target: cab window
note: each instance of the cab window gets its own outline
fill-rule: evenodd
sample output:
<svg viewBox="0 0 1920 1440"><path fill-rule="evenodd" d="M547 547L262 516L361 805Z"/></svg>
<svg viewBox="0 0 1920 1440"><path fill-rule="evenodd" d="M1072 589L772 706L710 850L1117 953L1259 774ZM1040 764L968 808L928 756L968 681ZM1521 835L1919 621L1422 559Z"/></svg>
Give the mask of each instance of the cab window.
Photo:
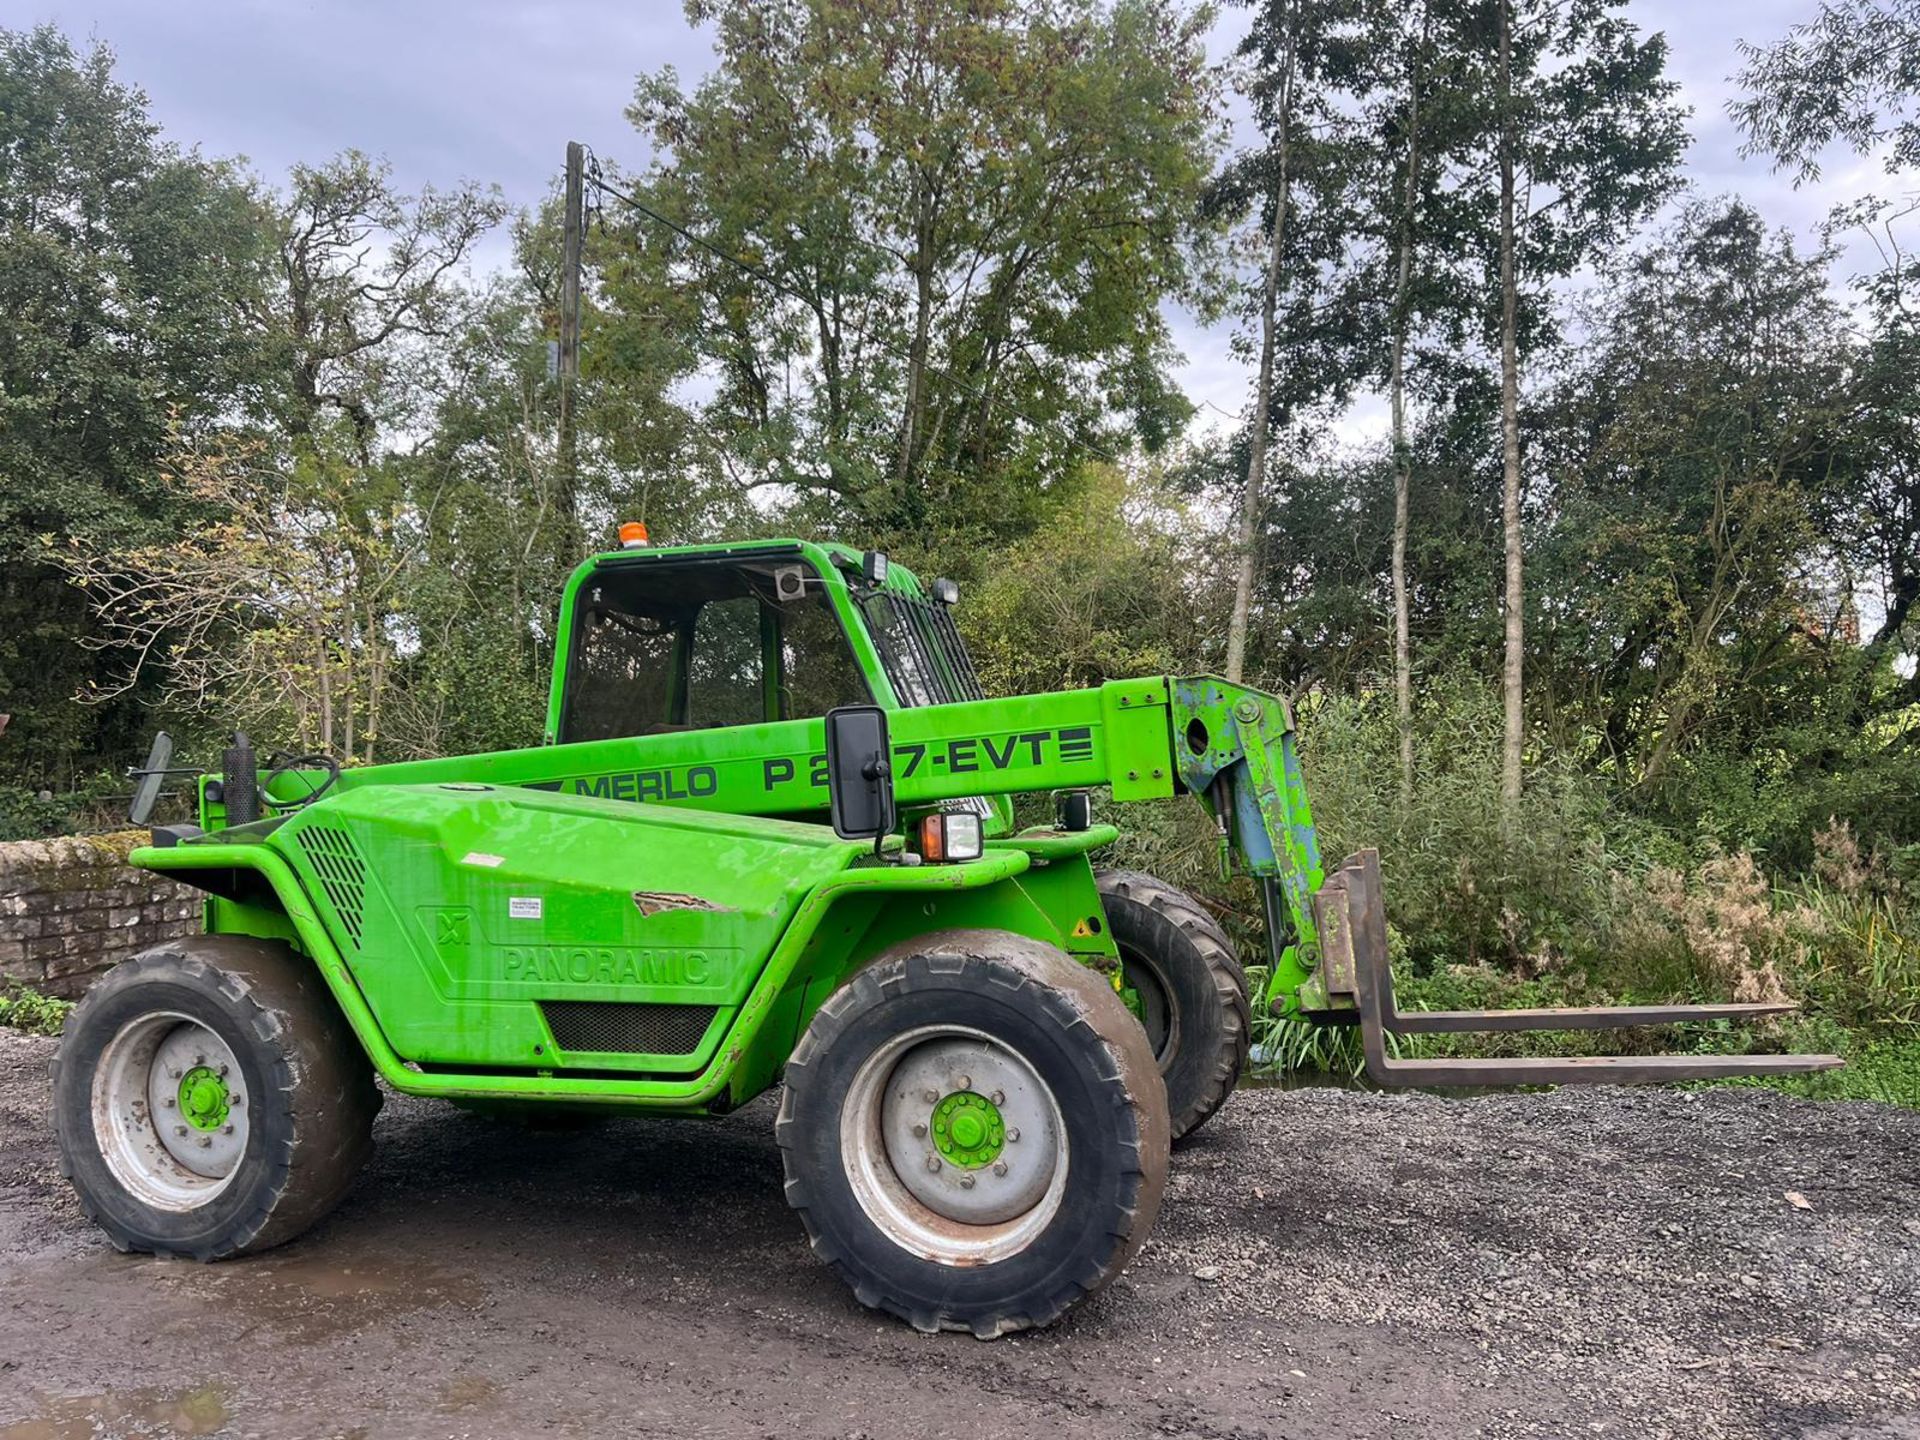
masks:
<svg viewBox="0 0 1920 1440"><path fill-rule="evenodd" d="M581 741L812 717L843 704L867 703L870 697L819 575L795 558L612 565L582 587L576 606L560 740Z"/></svg>

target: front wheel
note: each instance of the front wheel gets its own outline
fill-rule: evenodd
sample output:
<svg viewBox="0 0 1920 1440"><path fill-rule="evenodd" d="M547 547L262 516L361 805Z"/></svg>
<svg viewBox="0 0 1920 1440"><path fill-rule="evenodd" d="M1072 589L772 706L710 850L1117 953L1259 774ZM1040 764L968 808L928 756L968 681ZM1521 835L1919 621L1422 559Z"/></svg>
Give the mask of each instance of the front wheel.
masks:
<svg viewBox="0 0 1920 1440"><path fill-rule="evenodd" d="M776 1133L785 1161L787 1198L800 1213L816 1252L850 1284L861 1303L899 1316L921 1330L968 1330L983 1338L1048 1323L1117 1276L1152 1228L1165 1183L1169 1140L1164 1091L1139 1025L1101 978L1054 947L1002 931L950 931L918 938L867 965L823 1004L789 1062Z"/></svg>
<svg viewBox="0 0 1920 1440"><path fill-rule="evenodd" d="M1216 922L1191 896L1146 873L1102 870L1096 878L1108 924L1119 953L1124 982L1139 995L1141 1020L1166 1085L1173 1137L1177 1140L1193 1132L1224 1105L1235 1089L1249 1053L1251 1038L1249 986L1229 940Z"/></svg>
<svg viewBox="0 0 1920 1440"><path fill-rule="evenodd" d="M368 1063L311 966L284 945L241 937L200 935L148 950L102 977L69 1016L53 1066L54 1118L62 1165L85 1210L119 1249L212 1260L272 1247L299 1234L337 1204L366 1156L379 1097Z"/></svg>

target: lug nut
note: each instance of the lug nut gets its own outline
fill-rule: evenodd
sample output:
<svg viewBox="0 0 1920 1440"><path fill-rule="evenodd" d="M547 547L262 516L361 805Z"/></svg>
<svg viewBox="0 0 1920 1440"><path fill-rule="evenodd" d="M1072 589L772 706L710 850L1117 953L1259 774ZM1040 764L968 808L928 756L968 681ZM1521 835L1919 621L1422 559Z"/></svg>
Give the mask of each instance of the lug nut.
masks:
<svg viewBox="0 0 1920 1440"><path fill-rule="evenodd" d="M963 1074L957 1077L957 1088L962 1091L967 1091L971 1090L971 1078L967 1075Z"/></svg>
<svg viewBox="0 0 1920 1440"><path fill-rule="evenodd" d="M1007 1139L1009 1143L1017 1143L1020 1138L1020 1132L1018 1128L1010 1128L1007 1133Z"/></svg>
<svg viewBox="0 0 1920 1440"><path fill-rule="evenodd" d="M231 1135L235 1133L235 1126L230 1123L223 1127L222 1134ZM1004 1171L1004 1166L1001 1167Z"/></svg>
<svg viewBox="0 0 1920 1440"><path fill-rule="evenodd" d="M923 1123L915 1123L912 1127L912 1134L917 1138L922 1138L926 1136L927 1132L927 1126Z"/></svg>
<svg viewBox="0 0 1920 1440"><path fill-rule="evenodd" d="M163 1098L163 1106L166 1108L175 1108L176 1102L174 1098L170 1097Z"/></svg>
<svg viewBox="0 0 1920 1440"><path fill-rule="evenodd" d="M168 1069L167 1073L169 1078L174 1079L181 1079L183 1072L179 1066L173 1066Z"/></svg>
<svg viewBox="0 0 1920 1440"><path fill-rule="evenodd" d="M205 1067L207 1063L207 1059L204 1053L200 1053L195 1055L195 1065L201 1067Z"/></svg>
<svg viewBox="0 0 1920 1440"><path fill-rule="evenodd" d="M940 1097L937 1091L932 1089L927 1089L922 1092L923 1098L927 1103L932 1104L937 1103Z"/></svg>
<svg viewBox="0 0 1920 1440"><path fill-rule="evenodd" d="M930 1155L927 1158L927 1168L929 1172L938 1172L942 1167L942 1163L938 1156Z"/></svg>
<svg viewBox="0 0 1920 1440"><path fill-rule="evenodd" d="M1006 1102L1006 1097L1004 1091L995 1089L990 1098L992 1102L995 1106L1003 1106Z"/></svg>
<svg viewBox="0 0 1920 1440"><path fill-rule="evenodd" d="M223 1064L218 1067L217 1073L220 1077L225 1078L229 1074L230 1066Z"/></svg>
<svg viewBox="0 0 1920 1440"><path fill-rule="evenodd" d="M184 1125L179 1125L175 1127L176 1135L180 1137L185 1137L188 1133L188 1127Z"/></svg>
<svg viewBox="0 0 1920 1440"><path fill-rule="evenodd" d="M202 1148L210 1148L212 1143L211 1137L203 1137L200 1139L199 1143Z"/></svg>
<svg viewBox="0 0 1920 1440"><path fill-rule="evenodd" d="M1007 1174L1008 1170L1007 1164L1003 1161L997 1161L993 1166L993 1172L996 1177L1003 1177Z"/></svg>
<svg viewBox="0 0 1920 1440"><path fill-rule="evenodd" d="M959 1183L962 1189L972 1189L976 1183L974 1175L968 1174L961 1177Z"/></svg>
<svg viewBox="0 0 1920 1440"><path fill-rule="evenodd" d="M235 1094L230 1097L229 1104L231 1108L238 1108L242 1103L243 1096Z"/></svg>

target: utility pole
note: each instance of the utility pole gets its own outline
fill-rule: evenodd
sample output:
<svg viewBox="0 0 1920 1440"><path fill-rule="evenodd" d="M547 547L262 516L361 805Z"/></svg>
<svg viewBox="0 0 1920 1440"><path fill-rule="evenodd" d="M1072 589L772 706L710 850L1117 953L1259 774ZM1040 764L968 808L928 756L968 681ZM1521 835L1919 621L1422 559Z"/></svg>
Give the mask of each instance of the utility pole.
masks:
<svg viewBox="0 0 1920 1440"><path fill-rule="evenodd" d="M566 156L558 364L560 391L559 428L559 455L562 509L570 522L577 517L577 458L575 428L575 392L579 363L583 219L583 146L578 142L568 142Z"/></svg>

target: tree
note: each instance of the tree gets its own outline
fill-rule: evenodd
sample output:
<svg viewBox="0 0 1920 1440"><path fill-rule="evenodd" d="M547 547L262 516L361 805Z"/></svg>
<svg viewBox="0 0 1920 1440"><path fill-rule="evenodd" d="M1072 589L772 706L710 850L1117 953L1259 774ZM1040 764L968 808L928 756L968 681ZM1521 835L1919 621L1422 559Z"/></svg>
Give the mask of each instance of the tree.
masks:
<svg viewBox="0 0 1920 1440"><path fill-rule="evenodd" d="M207 518L165 537L129 547L74 544L61 560L94 609L101 631L85 643L124 661L114 692L155 680L162 702L183 711L214 709L228 722L297 739L299 746L372 761L397 658L389 615L405 563L410 516L396 503L378 505L355 454L360 441L349 424L335 420L312 430L290 475L255 441L183 449L172 458L162 482Z"/></svg>
<svg viewBox="0 0 1920 1440"><path fill-rule="evenodd" d="M204 434L254 398L261 360L252 316L269 279L260 205L241 175L161 140L141 93L114 79L112 53L101 46L79 55L57 31L46 27L28 32L0 31L0 569L0 708L14 715L0 753L0 773L43 783L87 766L100 754L130 750L145 719L134 701L89 711L71 705L72 695L102 677L101 659L79 642L97 632L82 598L48 559L45 538L81 537L104 546L140 543L180 523L191 507L154 478L171 433Z"/></svg>
<svg viewBox="0 0 1920 1440"><path fill-rule="evenodd" d="M605 222L624 231L624 248L603 253L601 346L645 353L638 333L673 325L686 354L718 380L697 415L723 482L738 490L790 494L821 529L852 522L870 533L912 534L937 514L993 534L1017 533L1045 508L1047 491L1087 455L1164 442L1188 414L1166 374L1171 353L1159 303L1193 277L1194 195L1205 174L1215 125L1201 41L1203 19L1166 0L1048 0L1044 3L850 0L693 0L689 20L715 26L718 67L689 94L670 71L641 80L630 115L657 153L636 197L681 230L609 203Z"/></svg>
<svg viewBox="0 0 1920 1440"><path fill-rule="evenodd" d="M1916 307L1911 237L1902 233L1920 213L1920 4L1913 0L1827 0L1811 20L1768 48L1742 43L1746 65L1738 78L1746 94L1728 107L1748 136L1746 153L1767 153L1800 184L1819 177L1824 153L1835 144L1878 160L1903 193L1886 198L1869 193L1835 206L1827 224L1830 236L1850 227L1864 230L1878 251L1881 268L1857 280L1872 322L1871 339L1857 373L1857 486L1842 503L1835 530L1880 601L1881 621L1866 643L1872 661L1889 661L1901 649L1920 600L1920 406L1915 405L1914 363L1920 356L1920 307ZM1911 700L1920 700L1920 679L1898 688Z"/></svg>
<svg viewBox="0 0 1920 1440"><path fill-rule="evenodd" d="M175 431L151 459L154 487L180 518L175 524L130 544L77 533L54 557L92 602L96 630L84 647L124 663L96 684L91 698L104 702L148 684L167 705L296 735L302 745L368 761L377 757L406 666L403 644L418 627L409 595L456 469L418 464L395 448L402 430L430 423L450 367L425 346L450 340L470 309L459 271L477 238L499 217L500 203L474 187L410 198L396 194L384 166L352 152L322 167L296 167L288 195L263 197L263 233L272 243L273 271L249 301L259 364L246 408L206 435Z"/></svg>
<svg viewBox="0 0 1920 1440"><path fill-rule="evenodd" d="M1920 0L1823 0L1814 21L1793 28L1784 39L1767 48L1742 41L1739 48L1747 64L1737 78L1746 93L1728 107L1748 136L1748 153L1768 153L1803 180L1820 176L1822 151L1839 142L1864 155L1880 152L1889 175L1920 171L1920 113L1913 110L1920 89Z"/></svg>
<svg viewBox="0 0 1920 1440"><path fill-rule="evenodd" d="M469 183L444 194L429 188L412 198L394 190L388 165L350 150L321 167L295 166L288 195L274 206L274 233L279 273L271 308L262 318L280 359L285 390L277 418L295 444L307 439L326 412L347 418L361 464L371 464L381 424L412 419L403 407L416 393L401 371L419 361L417 341L446 341L457 319L458 280L476 242L503 219L505 208L497 193Z"/></svg>
<svg viewBox="0 0 1920 1440"><path fill-rule="evenodd" d="M1375 96L1366 119L1376 139L1377 177L1362 191L1371 201L1368 226L1388 250L1391 289L1382 369L1388 396L1394 497L1391 563L1394 680L1402 799L1411 799L1414 770L1412 601L1407 563L1413 503L1414 449L1410 409L1419 369L1431 385L1444 386L1457 369L1477 294L1466 267L1475 228L1458 209L1445 205L1450 173L1471 155L1478 104L1474 92L1486 83L1486 66L1472 27L1472 0L1419 0L1416 4L1376 6L1368 12ZM1430 335L1439 342L1434 353L1422 355L1422 340Z"/></svg>
<svg viewBox="0 0 1920 1440"><path fill-rule="evenodd" d="M1365 361L1369 282L1351 249L1360 229L1354 190L1360 143L1347 108L1365 82L1363 8L1352 0L1264 0L1238 52L1265 145L1233 159L1209 188L1206 203L1209 214L1256 215L1262 257L1256 336L1258 362L1233 539L1235 574L1225 660L1226 678L1239 681L1243 674L1273 431L1290 426L1313 406L1343 400Z"/></svg>
<svg viewBox="0 0 1920 1440"><path fill-rule="evenodd" d="M1784 235L1769 236L1754 211L1738 202L1696 203L1648 247L1605 268L1602 302L1588 316L1594 336L1574 374L1553 396L1554 423L1541 442L1554 478L1558 513L1543 543L1544 591L1557 621L1545 660L1573 733L1591 736L1597 764L1643 795L1662 785L1690 751L1709 738L1754 747L1794 705L1787 698L1811 673L1823 670L1855 622L1817 520L1837 482L1853 358L1838 309L1826 294L1826 254L1802 257Z"/></svg>
<svg viewBox="0 0 1920 1440"><path fill-rule="evenodd" d="M1481 10L1481 26L1496 60L1484 135L1495 174L1494 289L1497 301L1489 326L1500 363L1504 625L1502 795L1510 810L1520 794L1524 745L1524 554L1520 390L1521 351L1544 327L1541 291L1601 255L1672 192L1684 139L1684 109L1675 102L1676 85L1664 77L1665 37L1641 38L1635 26L1615 13L1618 0L1492 0Z"/></svg>

